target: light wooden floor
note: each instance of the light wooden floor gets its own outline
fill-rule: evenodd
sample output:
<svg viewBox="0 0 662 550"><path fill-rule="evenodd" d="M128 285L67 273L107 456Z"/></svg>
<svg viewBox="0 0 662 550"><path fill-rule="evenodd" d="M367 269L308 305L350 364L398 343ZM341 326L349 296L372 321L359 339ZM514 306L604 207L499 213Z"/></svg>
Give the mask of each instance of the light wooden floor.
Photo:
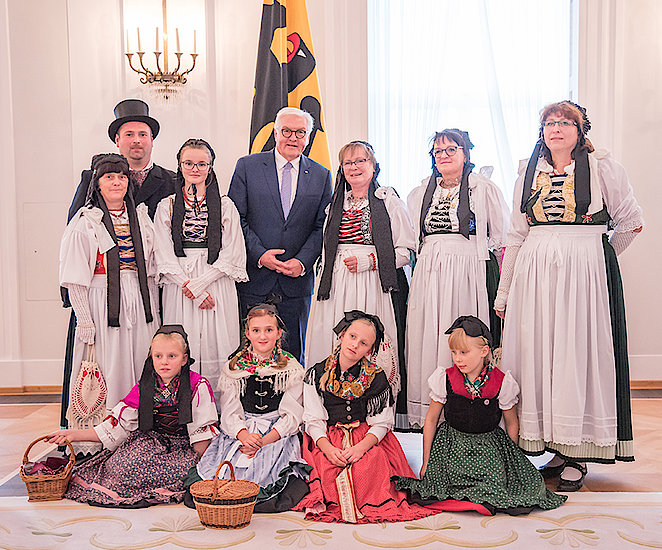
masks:
<svg viewBox="0 0 662 550"><path fill-rule="evenodd" d="M636 492L662 492L662 476L658 476L662 463L662 438L658 437L662 429L662 398L634 398L632 402L636 461L632 463L618 463L614 465L589 465L589 471L583 490L599 492L603 491ZM39 436L58 429L60 403L35 404L0 404L0 481L15 472L29 443ZM48 448L43 444L37 444L30 453L31 457ZM554 490L553 483L548 486Z"/></svg>

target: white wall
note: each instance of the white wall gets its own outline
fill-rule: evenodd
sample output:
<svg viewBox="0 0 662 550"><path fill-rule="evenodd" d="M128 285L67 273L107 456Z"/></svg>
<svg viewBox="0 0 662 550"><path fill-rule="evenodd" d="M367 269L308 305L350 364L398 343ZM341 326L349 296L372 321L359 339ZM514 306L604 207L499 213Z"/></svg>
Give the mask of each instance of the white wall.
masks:
<svg viewBox="0 0 662 550"><path fill-rule="evenodd" d="M633 380L662 380L662 341L659 328L659 316L662 311L662 288L659 281L662 270L661 244L662 222L658 206L662 200L662 179L656 165L660 155L659 132L662 127L662 103L659 98L662 84L662 3L657 0L581 0L580 5L579 50L579 102L587 107L592 126L589 136L595 146L607 148L625 167L639 203L644 209L645 229L619 259L623 278L628 327L631 374Z"/></svg>
<svg viewBox="0 0 662 550"><path fill-rule="evenodd" d="M163 128L155 143L154 160L167 167L174 167L174 154L186 137L208 138L217 152L217 173L222 184L228 184L236 159L247 152L261 0L169 0L169 6L201 10L205 28L198 28L199 63L180 99L166 105L154 100L127 67L122 54L122 14L133 8L137 0L0 0L0 158L3 168L0 208L0 388L60 384L68 312L60 307L57 279L57 257L66 211L81 170L88 166L93 153L116 150L106 134L115 103L126 97L145 97ZM661 379L662 340L657 333L656 313L662 310L662 294L658 283L662 262L657 254L662 225L654 209L660 199L659 176L651 160L658 156L656 135L662 124L662 104L657 99L662 83L662 50L659 44L662 4L654 0L580 0L580 34L579 101L587 105L593 122L593 143L611 148L626 167L646 214L647 228L622 258L628 313L633 379ZM307 0L334 170L338 148L349 140L367 137L367 61L365 0Z"/></svg>
<svg viewBox="0 0 662 550"><path fill-rule="evenodd" d="M169 10L199 10L198 64L180 98L165 104L155 99L129 68L123 55L123 13L130 19L132 9L153 2L160 8L159 0L119 0L95 2L84 0L0 0L0 141L3 176L0 209L0 353L0 388L60 385L68 314L60 305L57 274L59 242L66 220L66 212L81 171L89 166L92 154L117 150L106 134L115 103L126 97L144 98L163 128L155 143L153 159L166 167L175 167L175 153L187 137L202 137L209 140L217 154L216 170L222 186L227 188L237 157L247 154L258 35L262 6L261 0L169 0ZM365 57L355 53L365 51L365 2L361 0L307 0L332 159L342 144L367 135L367 74Z"/></svg>

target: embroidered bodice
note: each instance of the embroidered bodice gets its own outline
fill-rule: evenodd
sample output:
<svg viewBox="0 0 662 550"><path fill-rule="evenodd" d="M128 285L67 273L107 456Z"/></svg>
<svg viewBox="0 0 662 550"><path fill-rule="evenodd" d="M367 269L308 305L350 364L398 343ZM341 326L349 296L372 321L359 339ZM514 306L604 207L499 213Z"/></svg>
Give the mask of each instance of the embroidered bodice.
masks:
<svg viewBox="0 0 662 550"><path fill-rule="evenodd" d="M193 204L186 200L184 201L185 209L182 231L183 245L186 246L207 245L207 234L208 212L206 198L198 203L198 208L194 209Z"/></svg>
<svg viewBox="0 0 662 550"><path fill-rule="evenodd" d="M345 203L346 206L343 212L339 229L339 243L346 244L373 244L372 230L370 222L370 207L367 197L356 201L352 197L350 192Z"/></svg>
<svg viewBox="0 0 662 550"><path fill-rule="evenodd" d="M437 184L431 203L424 220L424 231L426 235L433 234L459 233L459 223L457 213L459 204L460 190L460 185L450 188L445 188ZM475 216L472 208L470 212L469 230L470 234L476 234L476 229ZM470 197L470 207L473 205Z"/></svg>
<svg viewBox="0 0 662 550"><path fill-rule="evenodd" d="M120 270L137 270L134 246L130 231L129 220L128 213L125 208L119 216L114 215L111 211L111 217L118 244L119 250Z"/></svg>
<svg viewBox="0 0 662 550"><path fill-rule="evenodd" d="M586 214L578 218L575 209L574 174L552 174L542 171L536 177L535 186L526 205L526 215L527 223L531 226L546 224L585 224L602 225L608 223L610 218L605 205L600 211L593 214Z"/></svg>

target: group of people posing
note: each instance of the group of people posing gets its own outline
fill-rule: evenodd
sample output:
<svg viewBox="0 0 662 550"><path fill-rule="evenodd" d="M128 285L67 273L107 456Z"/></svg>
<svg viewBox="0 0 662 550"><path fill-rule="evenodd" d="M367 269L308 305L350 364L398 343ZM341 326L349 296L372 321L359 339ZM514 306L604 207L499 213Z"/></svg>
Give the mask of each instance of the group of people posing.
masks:
<svg viewBox="0 0 662 550"><path fill-rule="evenodd" d="M110 404L119 403L99 425L55 433L50 440L101 442L106 450L76 468L67 496L104 505L140 506L181 499L191 482L212 477L223 460L232 460L239 477L259 482L258 510L299 509L318 520L359 522L412 519L447 509L519 513L556 507L565 499L546 490L542 477L522 454L556 453L542 475L559 475L558 490L579 490L589 461L633 460L626 336L621 283L616 257L643 227L642 215L622 166L592 146L586 135L590 127L584 108L563 100L542 110L539 142L516 182L512 217L497 187L470 162L471 141L466 131L447 129L434 135L430 152L432 171L403 203L394 189L378 186L379 165L369 142L353 141L341 148L334 192L328 170L303 155L313 128L312 116L293 107L280 110L274 125L275 150L239 158L227 196L221 196L213 167L215 152L203 139L188 139L177 153L177 175L151 164L151 147L160 127L140 100L125 100L118 105L108 134L122 153L95 156L77 191L61 246L60 283L67 289L76 317L73 382L86 349L93 344ZM392 432L396 414L406 427L423 428L423 467L417 480ZM410 289L403 269L415 261Z"/></svg>

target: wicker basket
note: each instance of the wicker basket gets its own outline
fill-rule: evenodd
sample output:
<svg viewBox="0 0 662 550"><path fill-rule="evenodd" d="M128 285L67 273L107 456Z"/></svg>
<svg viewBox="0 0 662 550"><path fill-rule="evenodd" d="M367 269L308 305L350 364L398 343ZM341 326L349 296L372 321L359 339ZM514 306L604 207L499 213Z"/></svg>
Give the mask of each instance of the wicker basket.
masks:
<svg viewBox="0 0 662 550"><path fill-rule="evenodd" d="M257 495L260 489L259 485L253 482L245 480L236 480L233 465L228 461L224 461L218 466L213 480L204 480L194 483L190 489L201 523L208 527L220 529L234 529L246 527L250 523ZM231 479L218 479L220 470L225 464L229 464Z"/></svg>
<svg viewBox="0 0 662 550"><path fill-rule="evenodd" d="M69 461L62 472L55 474L41 474L27 475L24 470L25 466L28 462L28 454L32 447L41 440L45 440L48 436L42 436L31 443L25 451L20 472L21 477L26 486L29 497L29 501L48 501L61 500L68 486L75 460L74 455L74 450L71 444L67 443L70 454Z"/></svg>

